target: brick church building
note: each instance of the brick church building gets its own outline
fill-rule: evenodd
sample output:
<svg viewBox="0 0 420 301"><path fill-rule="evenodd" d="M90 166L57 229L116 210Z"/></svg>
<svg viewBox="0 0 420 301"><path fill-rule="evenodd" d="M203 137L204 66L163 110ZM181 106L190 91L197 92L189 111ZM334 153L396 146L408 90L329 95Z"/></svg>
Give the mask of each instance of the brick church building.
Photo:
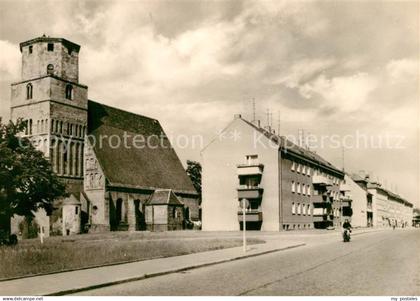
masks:
<svg viewBox="0 0 420 301"><path fill-rule="evenodd" d="M145 213L146 204L156 190L170 189L184 207L185 219L199 220L199 209L198 196L178 157L166 136L158 120L117 109L88 99L88 86L79 83L79 68L78 61L80 46L65 39L42 36L19 44L22 55L21 81L11 84L11 120L23 118L28 124L25 134L33 143L50 161L54 171L65 183L70 196L66 199L57 200L52 216L48 216L41 210L35 214L37 226L43 229L45 234L68 235L85 231L96 232L115 230L146 230ZM22 217L16 217L12 222L12 231L18 232ZM139 137L150 144L138 145Z"/></svg>

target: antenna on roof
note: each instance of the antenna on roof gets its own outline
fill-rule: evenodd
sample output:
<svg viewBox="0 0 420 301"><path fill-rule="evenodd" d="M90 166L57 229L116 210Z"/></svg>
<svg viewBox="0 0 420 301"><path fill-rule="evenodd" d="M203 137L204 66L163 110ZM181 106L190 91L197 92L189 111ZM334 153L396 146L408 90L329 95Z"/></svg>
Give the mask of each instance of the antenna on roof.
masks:
<svg viewBox="0 0 420 301"><path fill-rule="evenodd" d="M270 111L267 107L266 118L267 126L269 126L270 120Z"/></svg>
<svg viewBox="0 0 420 301"><path fill-rule="evenodd" d="M310 147L309 142L307 138L306 141L306 146L307 150L310 150ZM311 134L309 131L307 134L308 139L309 138L311 135Z"/></svg>
<svg viewBox="0 0 420 301"><path fill-rule="evenodd" d="M298 144L301 148L303 145L303 129L298 129Z"/></svg>
<svg viewBox="0 0 420 301"><path fill-rule="evenodd" d="M252 110L253 116L252 123L255 123L256 119L256 107L255 98L252 98Z"/></svg>

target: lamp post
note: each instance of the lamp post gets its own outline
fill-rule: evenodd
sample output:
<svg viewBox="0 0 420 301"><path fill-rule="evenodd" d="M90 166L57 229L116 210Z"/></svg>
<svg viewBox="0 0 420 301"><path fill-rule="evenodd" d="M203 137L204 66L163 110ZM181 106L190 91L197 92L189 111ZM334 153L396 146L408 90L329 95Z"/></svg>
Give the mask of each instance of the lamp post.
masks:
<svg viewBox="0 0 420 301"><path fill-rule="evenodd" d="M247 250L246 241L246 209L249 205L249 201L248 200L244 198L241 202L242 211L243 223L243 251L245 254Z"/></svg>

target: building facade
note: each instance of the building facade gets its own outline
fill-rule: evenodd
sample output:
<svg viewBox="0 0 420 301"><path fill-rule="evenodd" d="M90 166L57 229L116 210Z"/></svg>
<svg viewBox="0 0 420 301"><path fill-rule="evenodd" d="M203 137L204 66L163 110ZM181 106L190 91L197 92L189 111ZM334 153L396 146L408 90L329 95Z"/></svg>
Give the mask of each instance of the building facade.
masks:
<svg viewBox="0 0 420 301"><path fill-rule="evenodd" d="M344 173L318 155L277 135L270 128L264 129L257 124L249 122L237 115L221 134L202 150L203 182L202 202L203 214L203 230L240 230L244 216L239 207L240 203L244 198L248 201L245 215L247 229L267 231L274 231L298 229L323 228L340 225L340 184L344 177Z"/></svg>
<svg viewBox="0 0 420 301"><path fill-rule="evenodd" d="M346 174L343 182L340 187L341 195L341 199L342 213L343 219L348 219L351 223L353 227L371 227L373 224L372 195L365 189L360 186L354 181L350 175Z"/></svg>
<svg viewBox="0 0 420 301"><path fill-rule="evenodd" d="M46 227L52 234L74 234L82 231L135 230L145 229L144 206L148 199L157 188L172 189L189 210L191 219L198 220L198 203L197 194L178 157L169 142L158 120L116 109L88 99L88 86L79 83L79 67L78 62L80 46L65 39L42 36L19 44L22 55L22 65L21 80L11 85L11 120L23 118L27 124L25 135L50 161L54 171L66 185L71 198L56 201L54 214L47 219L42 219L42 226ZM140 136L146 139L153 137L163 137L165 145L161 144L139 148L132 147L136 136ZM131 143L131 147L115 147L110 139L105 143L98 145L98 141L106 136Z"/></svg>
<svg viewBox="0 0 420 301"><path fill-rule="evenodd" d="M367 214L368 226L379 227L377 228L398 227L409 227L412 225L413 211L413 204L409 202L399 195L382 186L378 181L371 181L369 175L353 175L353 179L367 194Z"/></svg>

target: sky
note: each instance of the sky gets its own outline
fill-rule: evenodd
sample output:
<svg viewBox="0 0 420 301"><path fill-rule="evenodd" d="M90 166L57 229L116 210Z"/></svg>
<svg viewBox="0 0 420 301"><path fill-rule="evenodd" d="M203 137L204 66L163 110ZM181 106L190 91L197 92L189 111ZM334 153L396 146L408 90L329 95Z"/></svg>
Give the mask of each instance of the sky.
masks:
<svg viewBox="0 0 420 301"><path fill-rule="evenodd" d="M272 113L272 126L277 129L279 123L281 135L297 136L299 131L319 138L336 136L343 142L346 137L363 137L374 142L362 147L335 147L317 144L310 147L338 167L350 172L369 171L374 178L420 207L419 92L419 3L415 1L159 1L37 1L0 0L0 116L7 120L10 109L10 83L20 80L20 62L19 43L43 35L65 38L81 45L79 68L81 83L89 86L89 98L116 107L159 119L169 137L203 135L205 144L232 120L237 113L248 119L253 119L253 99L255 99L256 117L267 125L267 109ZM176 149L182 161L189 159L200 160L200 146ZM383 146L384 136L391 142Z"/></svg>

